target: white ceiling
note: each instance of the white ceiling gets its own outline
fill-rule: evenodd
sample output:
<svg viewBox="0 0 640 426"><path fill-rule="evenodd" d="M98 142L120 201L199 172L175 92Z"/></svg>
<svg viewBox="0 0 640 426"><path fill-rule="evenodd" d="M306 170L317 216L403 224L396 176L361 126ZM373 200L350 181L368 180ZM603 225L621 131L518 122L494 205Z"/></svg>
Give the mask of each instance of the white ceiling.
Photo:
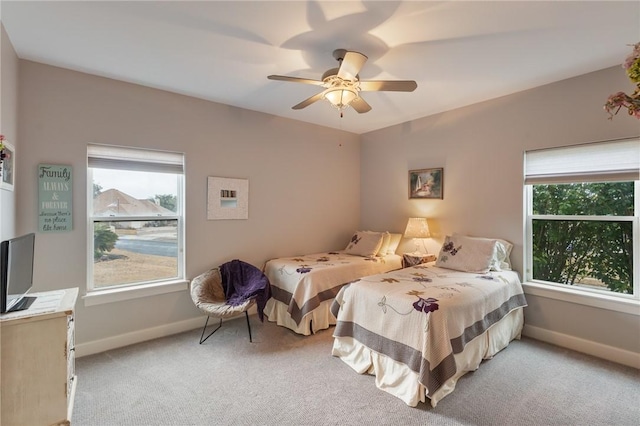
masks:
<svg viewBox="0 0 640 426"><path fill-rule="evenodd" d="M620 64L631 51L629 45L640 41L640 1L530 1L526 2L442 1L171 1L1 1L0 16L17 54L21 58L183 94L217 102L340 129L359 134ZM414 92L362 92L362 96L374 109L361 115L348 108L343 117L324 100L299 111L290 108L320 90L317 86L268 80L267 75L276 74L319 79L323 72L338 65L331 53L337 48L359 51L370 58L359 74L362 80L400 79L417 81L418 87Z"/></svg>

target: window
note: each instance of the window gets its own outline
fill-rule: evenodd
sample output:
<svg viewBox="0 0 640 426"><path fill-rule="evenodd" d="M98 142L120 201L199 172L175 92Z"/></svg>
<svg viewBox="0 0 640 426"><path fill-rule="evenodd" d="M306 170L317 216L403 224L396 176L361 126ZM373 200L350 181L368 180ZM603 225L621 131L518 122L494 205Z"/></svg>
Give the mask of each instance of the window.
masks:
<svg viewBox="0 0 640 426"><path fill-rule="evenodd" d="M527 152L525 158L526 235L525 281L546 284L597 297L611 296L623 299L640 300L639 278L640 228L640 139L623 140Z"/></svg>
<svg viewBox="0 0 640 426"><path fill-rule="evenodd" d="M103 145L88 145L88 154L88 292L109 289L139 287L145 284L158 284L184 279L184 268L183 231L184 227L183 206L183 154Z"/></svg>

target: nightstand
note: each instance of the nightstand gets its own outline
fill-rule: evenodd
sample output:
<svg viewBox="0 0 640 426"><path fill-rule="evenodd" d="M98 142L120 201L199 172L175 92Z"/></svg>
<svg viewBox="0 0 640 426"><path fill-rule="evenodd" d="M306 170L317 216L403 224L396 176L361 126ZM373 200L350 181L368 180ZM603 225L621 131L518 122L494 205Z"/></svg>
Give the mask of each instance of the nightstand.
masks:
<svg viewBox="0 0 640 426"><path fill-rule="evenodd" d="M437 257L435 254L415 253L403 253L403 259L402 263L404 268L413 266L429 262L435 261Z"/></svg>

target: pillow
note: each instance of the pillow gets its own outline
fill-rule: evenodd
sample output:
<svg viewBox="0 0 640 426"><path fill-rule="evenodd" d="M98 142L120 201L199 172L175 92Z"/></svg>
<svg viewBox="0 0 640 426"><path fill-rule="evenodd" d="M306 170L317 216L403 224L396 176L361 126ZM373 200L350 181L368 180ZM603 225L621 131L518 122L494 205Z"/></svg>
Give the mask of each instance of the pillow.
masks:
<svg viewBox="0 0 640 426"><path fill-rule="evenodd" d="M505 240L499 239L495 239L496 243L496 250L490 266L490 270L499 271L508 270L512 270L510 260L510 254L514 245ZM467 238L483 240L492 240L487 238L474 237L466 236ZM454 233L453 236L465 236L460 234Z"/></svg>
<svg viewBox="0 0 640 426"><path fill-rule="evenodd" d="M344 252L348 254L363 256L368 257L375 256L378 252L382 243L383 237L381 233L377 233L358 231L352 236L352 237Z"/></svg>
<svg viewBox="0 0 640 426"><path fill-rule="evenodd" d="M395 233L391 233L390 236L390 241L389 246L387 251L387 255L397 254L396 253L396 252L398 245L399 245L403 235L401 234Z"/></svg>
<svg viewBox="0 0 640 426"><path fill-rule="evenodd" d="M365 231L365 232L374 234L378 234L382 235L382 242L380 247L377 253L376 252L376 256L383 257L386 255L389 247L391 234L387 231L380 233L373 231Z"/></svg>
<svg viewBox="0 0 640 426"><path fill-rule="evenodd" d="M455 234L452 236L447 236L444 242L436 261L436 266L445 268L474 273L485 273L489 271L493 262L496 250L496 240L481 238L474 238Z"/></svg>
<svg viewBox="0 0 640 426"><path fill-rule="evenodd" d="M501 239L497 239L496 248L496 255L493 262L491 269L497 271L508 270L512 270L510 259L510 254L514 245L509 242Z"/></svg>

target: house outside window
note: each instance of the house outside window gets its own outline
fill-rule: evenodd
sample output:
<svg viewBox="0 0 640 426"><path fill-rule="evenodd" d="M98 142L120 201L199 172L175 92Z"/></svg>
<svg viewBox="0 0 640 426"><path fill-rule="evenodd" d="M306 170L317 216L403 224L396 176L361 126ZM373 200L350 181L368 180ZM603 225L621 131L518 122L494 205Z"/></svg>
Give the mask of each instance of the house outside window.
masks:
<svg viewBox="0 0 640 426"><path fill-rule="evenodd" d="M599 298L614 298L636 302L640 300L639 276L640 262L640 138L613 141L525 152L525 201L526 205L525 260L525 281Z"/></svg>
<svg viewBox="0 0 640 426"><path fill-rule="evenodd" d="M87 293L110 289L126 289L148 285L158 285L184 279L184 227L183 154L105 145L88 145L88 152L88 284Z"/></svg>

